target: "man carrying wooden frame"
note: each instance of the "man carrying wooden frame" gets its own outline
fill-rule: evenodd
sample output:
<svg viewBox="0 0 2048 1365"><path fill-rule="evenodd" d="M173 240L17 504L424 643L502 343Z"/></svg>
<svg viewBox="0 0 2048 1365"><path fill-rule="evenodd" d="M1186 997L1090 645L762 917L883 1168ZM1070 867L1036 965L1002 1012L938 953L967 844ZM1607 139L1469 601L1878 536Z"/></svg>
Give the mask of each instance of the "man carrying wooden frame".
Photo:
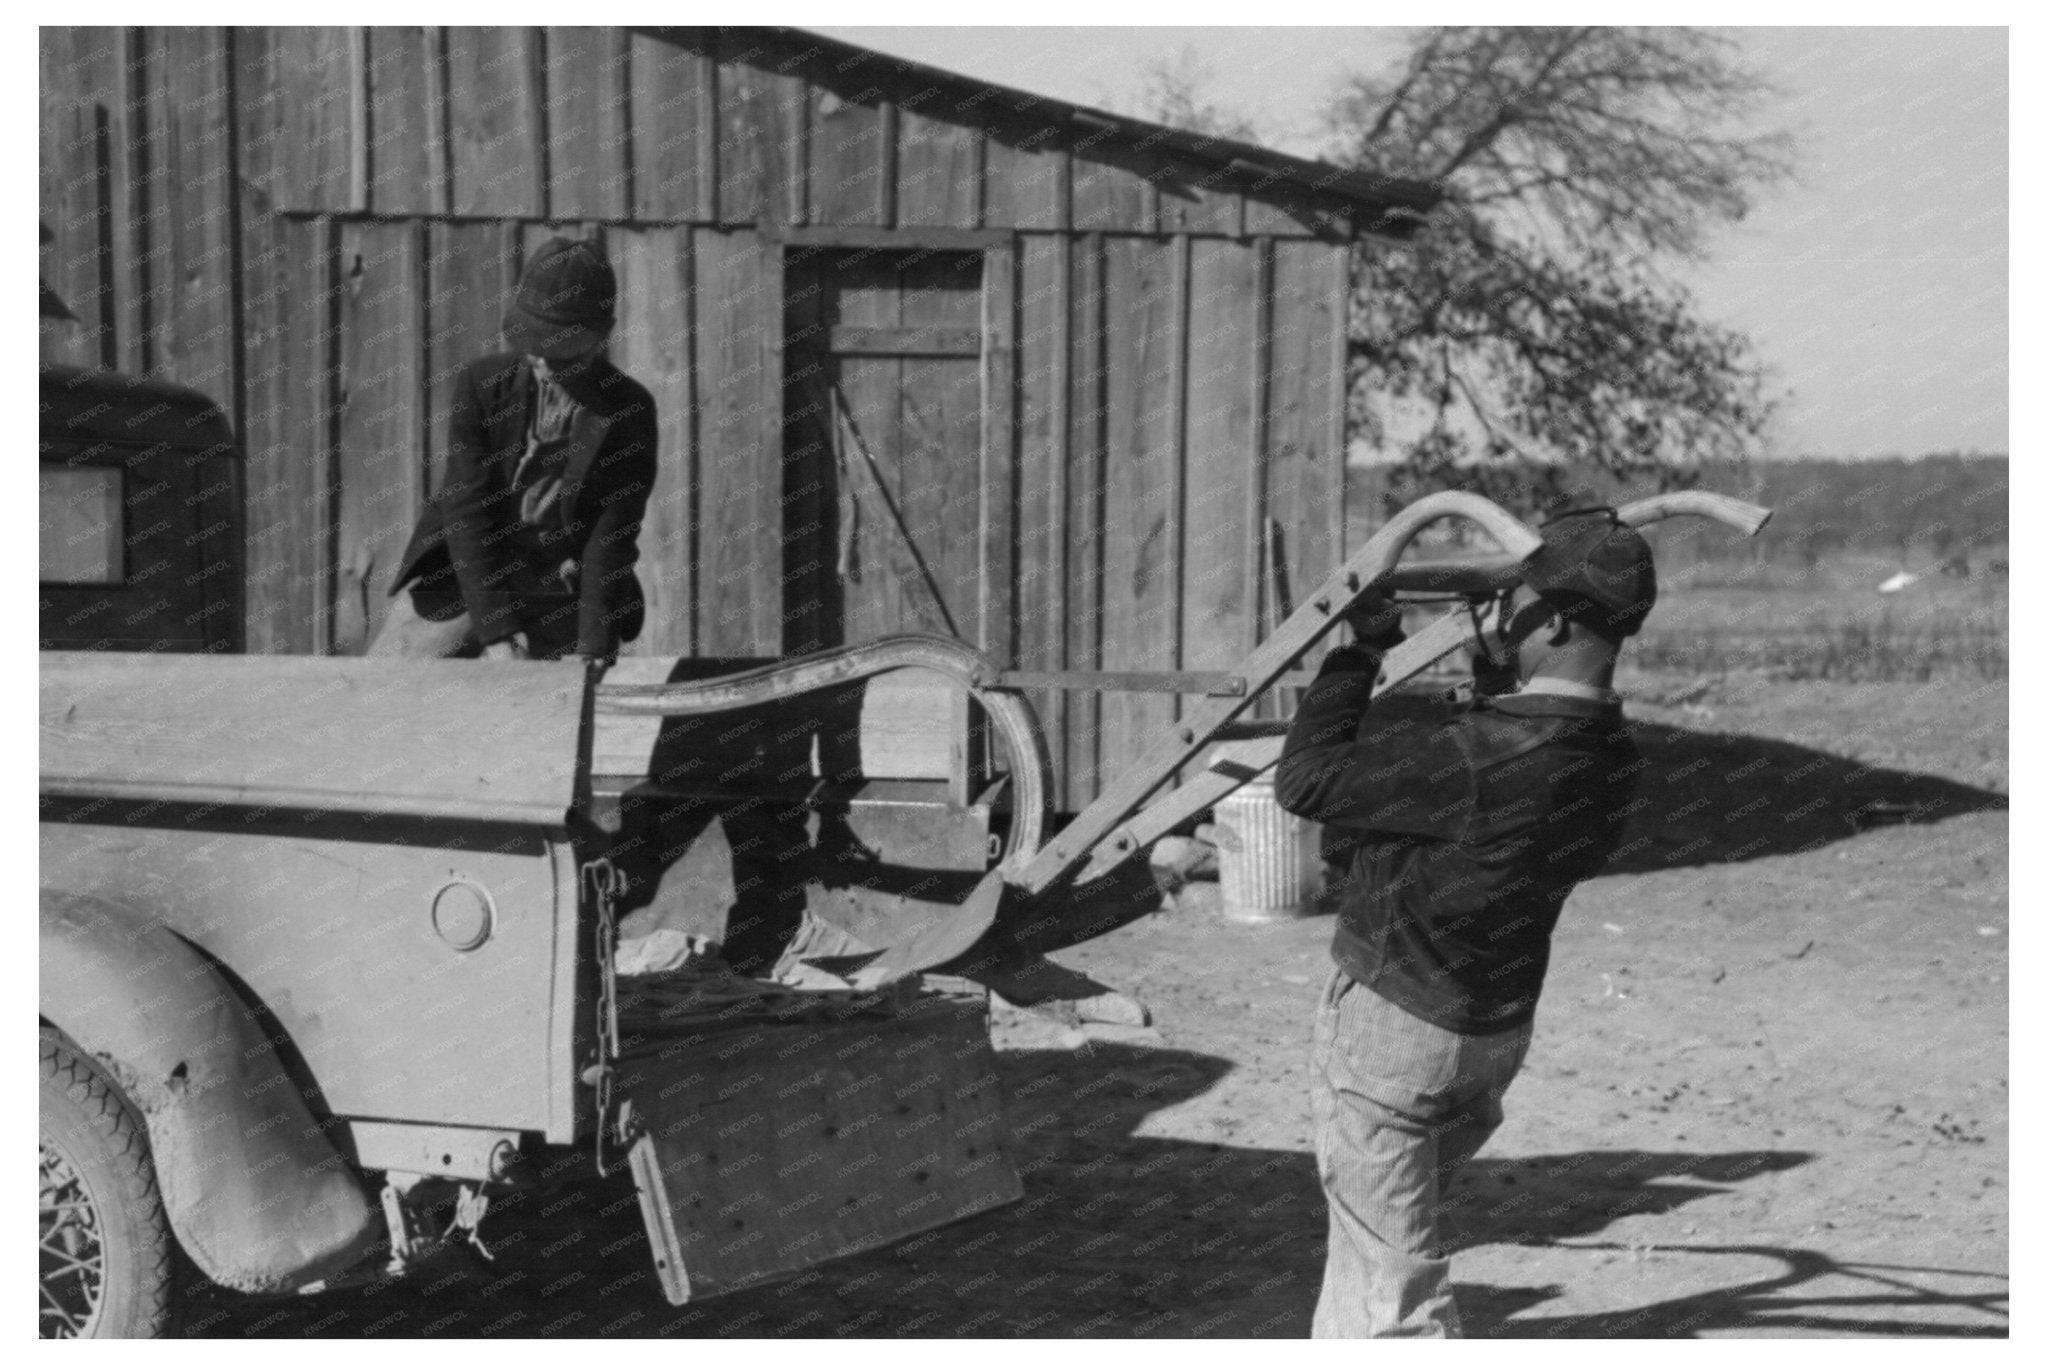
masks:
<svg viewBox="0 0 2048 1365"><path fill-rule="evenodd" d="M1437 1223L1443 1188L1502 1122L1501 1099L1526 1055L1555 925L1566 897L1617 848L1641 764L1611 680L1621 642L1639 629L1657 596L1648 543L1606 507L1558 516L1542 528L1543 543L1472 643L1477 691L1472 708L1451 719L1387 719L1367 707L1384 654L1402 640L1399 609L1375 592L1359 597L1347 614L1358 643L1331 651L1293 719L1275 773L1278 803L1356 840L1349 876L1341 883L1334 960L1315 1024L1313 1100L1318 1167L1329 1205L1329 1250L1313 1331L1319 1337L1460 1335Z"/></svg>

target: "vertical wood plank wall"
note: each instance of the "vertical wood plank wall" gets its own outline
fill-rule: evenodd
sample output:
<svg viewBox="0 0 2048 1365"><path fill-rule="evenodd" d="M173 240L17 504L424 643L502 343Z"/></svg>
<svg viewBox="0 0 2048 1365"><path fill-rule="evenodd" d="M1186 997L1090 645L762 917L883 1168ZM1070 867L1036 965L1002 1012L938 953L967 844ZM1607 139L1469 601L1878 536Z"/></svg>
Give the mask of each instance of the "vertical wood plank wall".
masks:
<svg viewBox="0 0 2048 1365"><path fill-rule="evenodd" d="M1092 129L905 80L886 65L795 63L745 31L410 28L45 28L40 31L42 274L80 319L46 335L45 357L149 373L200 389L228 408L247 446L248 647L265 652L358 652L381 621L395 556L438 475L456 371L491 348L522 256L553 232L602 238L622 281L614 360L653 391L661 421L661 473L640 541L650 623L634 653L771 654L782 650L782 230L826 225L900 230L1007 230L1009 245L989 251L986 344L1013 349L1013 382L985 396L978 490L989 576L979 600L1018 668L1200 669L1230 665L1269 627L1262 519L1278 520L1297 595L1342 554L1342 343L1348 225L1337 202L1233 180ZM1061 806L1078 807L1176 713L1172 697L1035 695L1052 740Z"/></svg>

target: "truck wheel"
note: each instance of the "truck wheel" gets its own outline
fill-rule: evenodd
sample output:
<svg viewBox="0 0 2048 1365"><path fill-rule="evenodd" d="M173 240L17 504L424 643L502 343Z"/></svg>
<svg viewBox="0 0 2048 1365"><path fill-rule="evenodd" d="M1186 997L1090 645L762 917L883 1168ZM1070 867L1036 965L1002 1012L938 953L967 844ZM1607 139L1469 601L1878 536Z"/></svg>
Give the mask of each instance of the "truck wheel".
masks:
<svg viewBox="0 0 2048 1365"><path fill-rule="evenodd" d="M165 1333L174 1247L160 1196L142 1122L127 1100L61 1034L40 1031L39 1223L40 1231L40 1336L45 1337L156 1337Z"/></svg>

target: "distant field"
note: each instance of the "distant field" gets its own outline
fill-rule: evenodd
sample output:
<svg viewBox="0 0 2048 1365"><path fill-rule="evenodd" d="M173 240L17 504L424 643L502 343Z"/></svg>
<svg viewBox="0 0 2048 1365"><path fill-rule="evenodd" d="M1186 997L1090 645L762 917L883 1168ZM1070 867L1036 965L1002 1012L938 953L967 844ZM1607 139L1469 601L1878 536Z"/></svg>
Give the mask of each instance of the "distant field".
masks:
<svg viewBox="0 0 2048 1365"><path fill-rule="evenodd" d="M1784 678L1882 682L2005 678L2008 669L2007 460L1989 457L1933 457L1915 461L1784 462L1708 471L1698 485L1772 506L1773 523L1753 541L1699 521L1667 522L1650 529L1661 578L1660 605L1629 653L1637 669L1698 675L1757 670ZM1350 492L1349 545L1360 544L1376 523L1388 497L1383 474L1355 476ZM1653 490L1614 486L1604 494L1617 503ZM1891 594L1876 589L1903 571L1916 580Z"/></svg>
<svg viewBox="0 0 2048 1365"><path fill-rule="evenodd" d="M1926 576L1889 595L1875 591L1896 569L1882 560L1848 560L1825 564L1808 574L1717 572L1717 565L1701 564L1669 577L1648 626L1629 651L1638 668L1700 674L1759 669L1787 678L1857 681L1925 681L1947 679L1999 679L2007 676L2008 590L2005 578Z"/></svg>

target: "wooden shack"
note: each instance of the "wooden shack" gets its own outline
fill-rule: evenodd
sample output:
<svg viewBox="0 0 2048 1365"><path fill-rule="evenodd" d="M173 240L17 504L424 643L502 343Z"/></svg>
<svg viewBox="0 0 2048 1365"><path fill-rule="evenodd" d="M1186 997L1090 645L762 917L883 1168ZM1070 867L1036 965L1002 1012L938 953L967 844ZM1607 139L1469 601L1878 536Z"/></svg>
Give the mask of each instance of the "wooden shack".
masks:
<svg viewBox="0 0 2048 1365"><path fill-rule="evenodd" d="M635 653L781 655L912 628L953 633L1018 669L1205 669L1239 658L1272 620L1272 565L1309 584L1342 552L1343 409L1349 248L1362 233L1403 234L1435 200L1432 187L1362 174L1040 98L791 29L283 28L42 28L42 274L77 314L45 356L169 378L218 399L247 446L247 641L259 652L357 652L379 623L393 560L440 467L450 376L495 345L501 312L525 253L554 233L601 237L622 280L613 360L654 392L662 421L661 475L640 540L650 619ZM1070 807L1175 713L1169 696L1049 694L1039 698Z"/></svg>

